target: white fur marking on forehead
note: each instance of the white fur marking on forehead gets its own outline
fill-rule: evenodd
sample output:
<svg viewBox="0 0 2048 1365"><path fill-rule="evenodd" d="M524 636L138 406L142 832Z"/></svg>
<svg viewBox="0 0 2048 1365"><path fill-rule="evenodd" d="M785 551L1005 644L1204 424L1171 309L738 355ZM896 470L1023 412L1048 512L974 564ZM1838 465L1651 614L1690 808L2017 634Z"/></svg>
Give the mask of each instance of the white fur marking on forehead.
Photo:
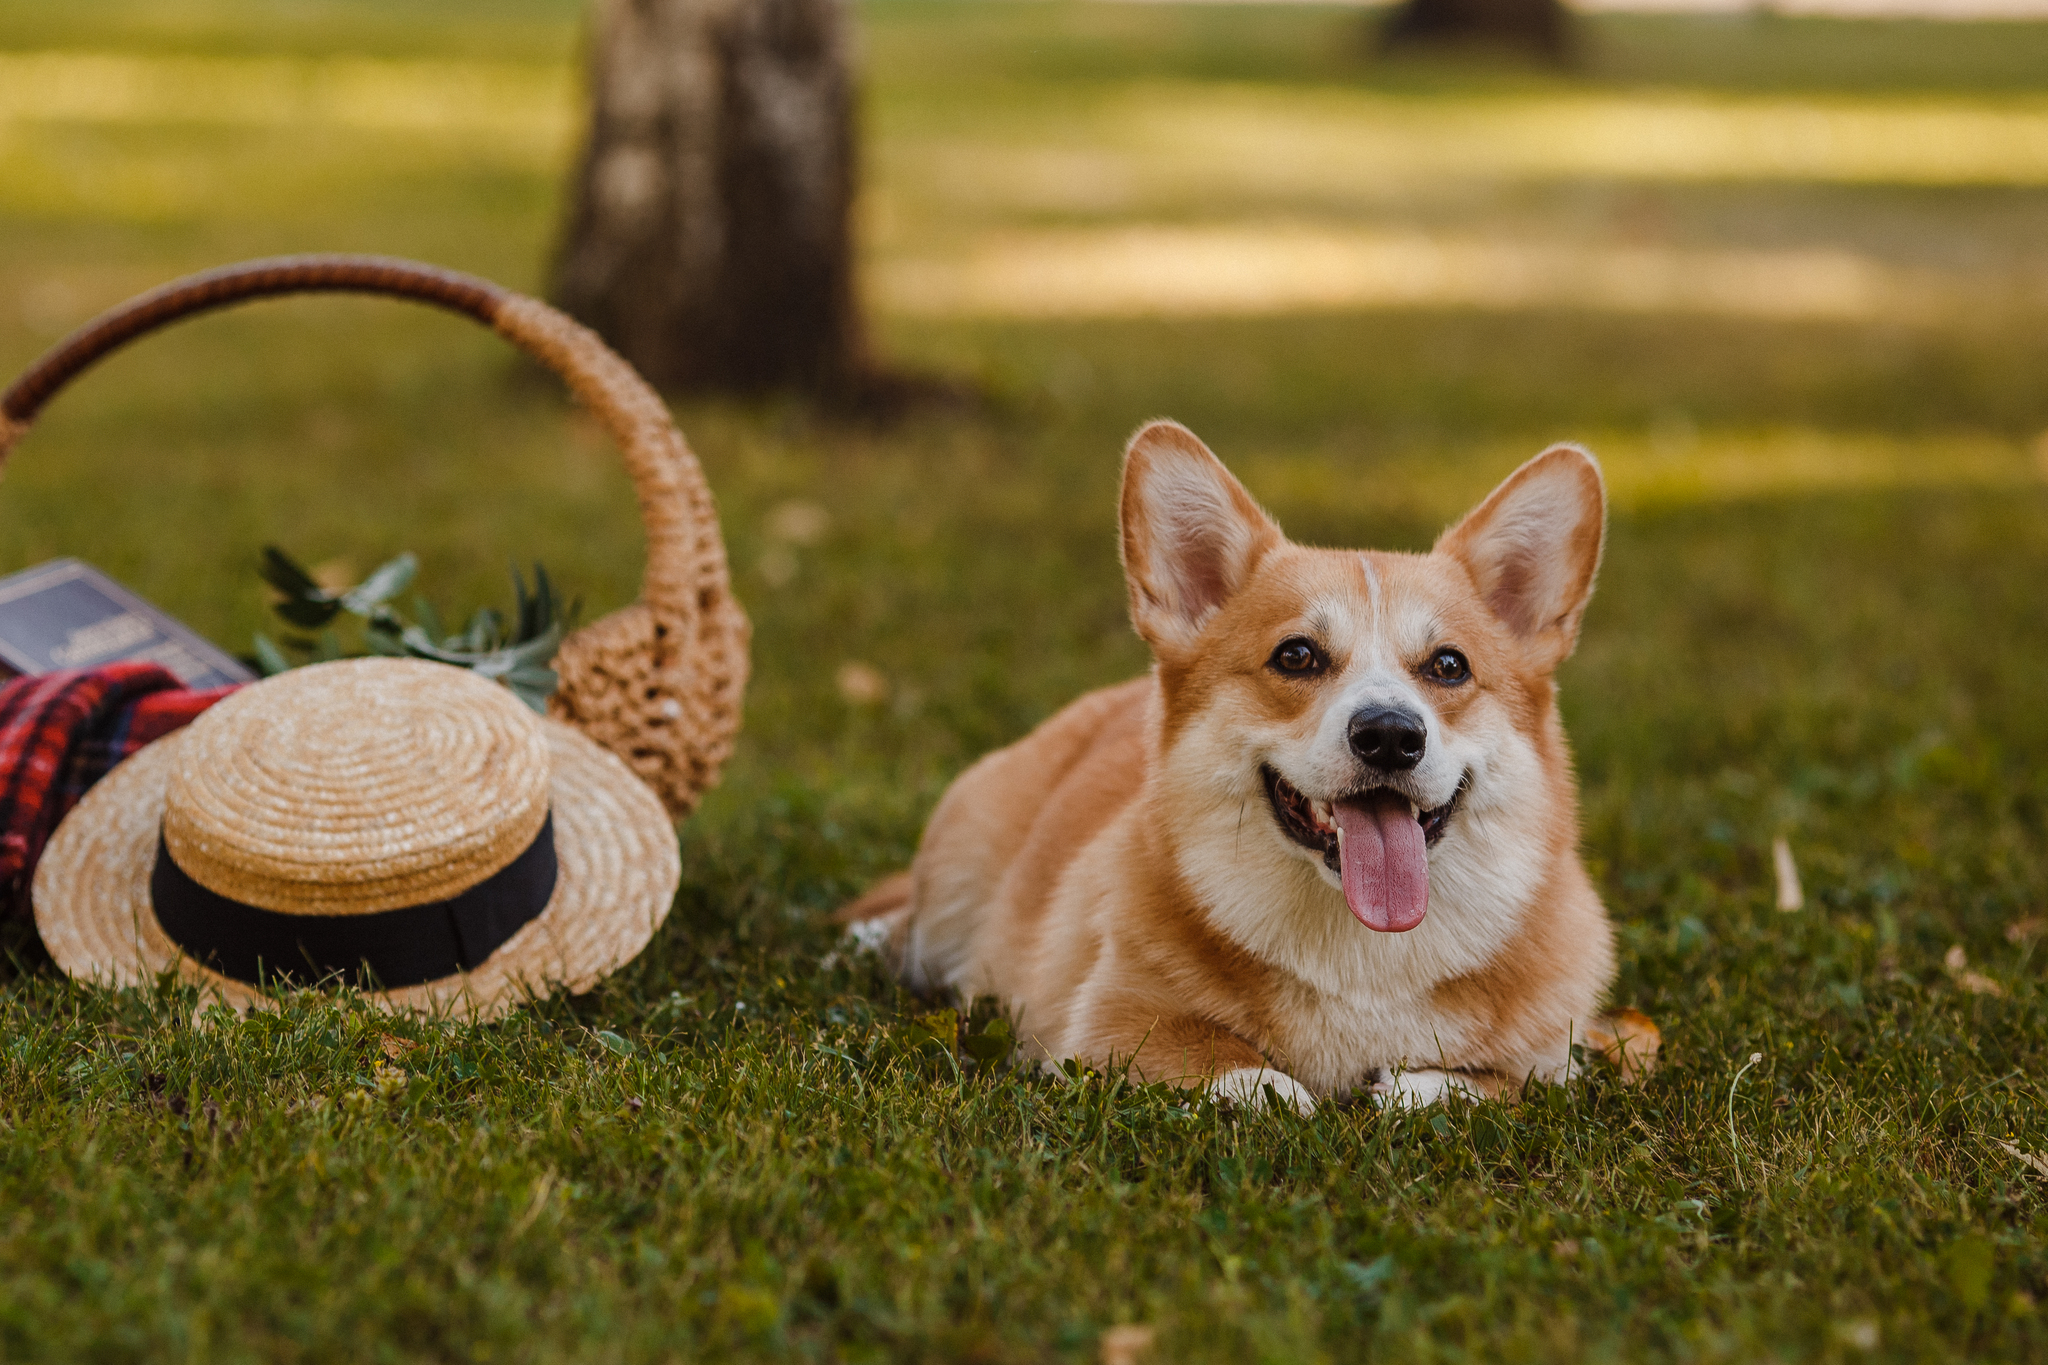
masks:
<svg viewBox="0 0 2048 1365"><path fill-rule="evenodd" d="M1361 553L1358 557L1366 579L1367 595L1367 605L1373 616L1373 634L1378 635L1383 624L1384 594L1376 571L1368 555Z"/></svg>

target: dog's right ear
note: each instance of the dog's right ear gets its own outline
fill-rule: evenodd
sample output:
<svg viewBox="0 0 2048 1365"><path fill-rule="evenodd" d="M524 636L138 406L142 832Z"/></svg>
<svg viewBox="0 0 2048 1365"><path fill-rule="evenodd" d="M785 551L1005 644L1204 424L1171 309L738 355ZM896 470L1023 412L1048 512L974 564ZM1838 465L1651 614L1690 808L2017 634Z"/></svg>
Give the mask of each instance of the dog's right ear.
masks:
<svg viewBox="0 0 2048 1365"><path fill-rule="evenodd" d="M1209 618L1245 584L1260 557L1283 539L1281 532L1219 460L1188 429L1169 421L1155 421L1142 428L1128 444L1123 465L1121 504L1122 553L1135 629L1155 649L1181 650L1192 644Z"/></svg>

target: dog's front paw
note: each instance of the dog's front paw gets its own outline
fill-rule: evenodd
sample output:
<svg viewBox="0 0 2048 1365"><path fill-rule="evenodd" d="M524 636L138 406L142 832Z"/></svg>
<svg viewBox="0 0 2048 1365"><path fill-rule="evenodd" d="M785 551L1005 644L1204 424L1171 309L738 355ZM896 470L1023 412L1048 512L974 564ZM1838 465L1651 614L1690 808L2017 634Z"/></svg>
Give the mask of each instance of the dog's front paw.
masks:
<svg viewBox="0 0 2048 1365"><path fill-rule="evenodd" d="M1262 1109L1268 1104L1268 1090L1303 1116L1311 1115L1316 1107L1316 1098L1305 1086L1283 1072L1263 1067L1231 1070L1214 1078L1207 1087L1213 1097L1248 1109Z"/></svg>
<svg viewBox="0 0 2048 1365"><path fill-rule="evenodd" d="M1388 1072L1369 1087L1369 1091L1383 1108L1419 1108L1442 1102L1448 1095L1455 1093L1471 1098L1483 1098L1483 1092L1460 1075L1439 1069L1417 1069Z"/></svg>

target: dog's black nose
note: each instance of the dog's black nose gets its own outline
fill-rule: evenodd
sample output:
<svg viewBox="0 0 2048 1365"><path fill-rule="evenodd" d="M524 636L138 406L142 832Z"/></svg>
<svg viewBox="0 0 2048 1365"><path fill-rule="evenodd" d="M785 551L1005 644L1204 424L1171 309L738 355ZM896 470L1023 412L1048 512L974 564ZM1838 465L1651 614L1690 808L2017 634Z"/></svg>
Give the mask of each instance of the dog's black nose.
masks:
<svg viewBox="0 0 2048 1365"><path fill-rule="evenodd" d="M1414 768L1424 755L1427 735L1424 722L1411 712L1399 709L1380 707L1364 709L1354 714L1348 725L1347 736L1351 749L1364 762L1383 771L1400 771Z"/></svg>

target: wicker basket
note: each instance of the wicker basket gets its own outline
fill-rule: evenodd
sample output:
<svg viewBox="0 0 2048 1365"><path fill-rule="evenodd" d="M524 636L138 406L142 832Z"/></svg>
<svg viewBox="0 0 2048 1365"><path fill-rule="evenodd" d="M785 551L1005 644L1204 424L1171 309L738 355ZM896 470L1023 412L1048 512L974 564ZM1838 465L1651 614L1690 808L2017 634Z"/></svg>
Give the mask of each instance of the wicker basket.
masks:
<svg viewBox="0 0 2048 1365"><path fill-rule="evenodd" d="M255 298L310 292L374 293L430 303L482 321L561 376L577 397L599 417L624 455L645 527L648 558L640 601L577 631L563 643L555 664L561 681L550 711L619 755L656 790L673 817L684 818L716 779L737 734L748 667L749 623L730 590L726 558L712 497L702 471L660 399L637 373L597 336L551 306L480 279L394 258L320 255L257 260L188 277L136 298L101 316L52 349L0 395L0 466L44 404L71 379L123 343L182 318Z"/></svg>

